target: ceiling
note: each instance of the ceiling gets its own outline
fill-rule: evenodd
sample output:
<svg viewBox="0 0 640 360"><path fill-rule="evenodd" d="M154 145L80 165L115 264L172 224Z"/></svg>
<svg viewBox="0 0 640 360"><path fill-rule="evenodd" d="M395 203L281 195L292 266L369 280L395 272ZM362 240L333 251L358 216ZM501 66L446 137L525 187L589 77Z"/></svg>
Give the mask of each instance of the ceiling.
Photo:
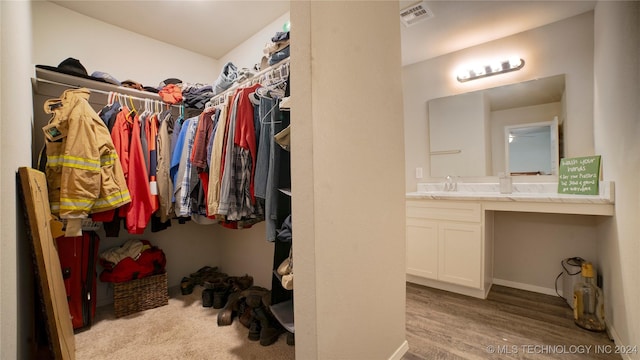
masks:
<svg viewBox="0 0 640 360"><path fill-rule="evenodd" d="M403 65L414 63L508 36L542 26L592 10L595 5L595 1L578 0L568 1L509 1L505 0L481 1L461 1L425 1L426 5L433 12L434 17L415 24L409 27L402 26L401 33ZM419 2L420 1L401 1L401 9Z"/></svg>
<svg viewBox="0 0 640 360"><path fill-rule="evenodd" d="M123 0L119 1L91 0L49 0L63 7L111 24L212 58L218 59L261 29L289 11L289 1L269 0L254 1L224 0ZM402 62L407 65L544 25L592 10L596 1L577 0L567 1L513 1L501 0L485 1L449 1L425 1L426 6L433 12L434 17L408 27L398 24L401 28ZM403 1L399 2L402 9L421 1ZM175 20L172 27L168 27L166 19Z"/></svg>
<svg viewBox="0 0 640 360"><path fill-rule="evenodd" d="M145 36L213 58L218 59L284 14L289 11L289 1L267 0L155 0L48 0L61 6L85 15Z"/></svg>

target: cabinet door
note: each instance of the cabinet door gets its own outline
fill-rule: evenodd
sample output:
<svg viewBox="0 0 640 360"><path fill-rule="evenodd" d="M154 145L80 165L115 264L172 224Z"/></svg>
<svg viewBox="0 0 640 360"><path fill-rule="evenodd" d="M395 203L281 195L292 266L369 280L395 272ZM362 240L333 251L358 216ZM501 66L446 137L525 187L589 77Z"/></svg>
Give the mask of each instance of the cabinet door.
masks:
<svg viewBox="0 0 640 360"><path fill-rule="evenodd" d="M482 247L481 226L478 224L470 224L450 222L440 222L438 227L439 235L439 274L438 279L444 281L460 285L477 288L481 288L482 268Z"/></svg>
<svg viewBox="0 0 640 360"><path fill-rule="evenodd" d="M426 278L437 279L438 261L438 226L436 221L411 218L407 220L406 263L406 272L409 274Z"/></svg>

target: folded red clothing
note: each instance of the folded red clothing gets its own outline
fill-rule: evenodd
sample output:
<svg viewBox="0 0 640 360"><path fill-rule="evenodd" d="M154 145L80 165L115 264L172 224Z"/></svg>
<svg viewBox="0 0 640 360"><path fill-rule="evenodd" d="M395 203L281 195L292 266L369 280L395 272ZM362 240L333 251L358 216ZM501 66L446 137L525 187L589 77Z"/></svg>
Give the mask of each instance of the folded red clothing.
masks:
<svg viewBox="0 0 640 360"><path fill-rule="evenodd" d="M100 262L104 269L100 276L100 280L104 282L111 282L118 283L138 279L157 274L164 273L166 265L166 258L164 252L157 247L153 246L141 252L137 259L126 257L121 260L116 264L101 258ZM151 244L146 240L140 240L147 245Z"/></svg>

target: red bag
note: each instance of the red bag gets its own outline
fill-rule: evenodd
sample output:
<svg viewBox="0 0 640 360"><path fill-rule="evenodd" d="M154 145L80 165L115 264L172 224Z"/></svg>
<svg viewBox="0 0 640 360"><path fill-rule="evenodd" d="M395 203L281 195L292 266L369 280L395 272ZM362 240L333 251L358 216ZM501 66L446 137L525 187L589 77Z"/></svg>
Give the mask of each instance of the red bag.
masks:
<svg viewBox="0 0 640 360"><path fill-rule="evenodd" d="M134 260L132 257L125 257L116 264L107 261L101 258L100 261L105 270L100 275L100 280L104 282L111 282L116 283L129 281L153 275L165 273L166 259L164 252L157 247L150 245L149 241L145 240L139 240L143 243L152 247L141 252L138 258Z"/></svg>
<svg viewBox="0 0 640 360"><path fill-rule="evenodd" d="M75 332L90 328L96 311L96 265L98 257L99 242L99 238L95 232L91 231L85 231L82 236L76 237L59 237L55 239L63 276L72 323Z"/></svg>

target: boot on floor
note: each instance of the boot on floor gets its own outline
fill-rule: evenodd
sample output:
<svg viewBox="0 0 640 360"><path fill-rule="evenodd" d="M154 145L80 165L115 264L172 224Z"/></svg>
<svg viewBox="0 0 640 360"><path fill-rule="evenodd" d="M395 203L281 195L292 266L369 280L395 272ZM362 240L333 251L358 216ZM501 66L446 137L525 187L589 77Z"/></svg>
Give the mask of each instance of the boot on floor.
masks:
<svg viewBox="0 0 640 360"><path fill-rule="evenodd" d="M262 346L267 346L271 345L277 341L279 337L284 331L284 330L276 321L271 319L263 305L258 307L253 308L253 314L255 318L259 320L260 326L260 334L259 341Z"/></svg>

